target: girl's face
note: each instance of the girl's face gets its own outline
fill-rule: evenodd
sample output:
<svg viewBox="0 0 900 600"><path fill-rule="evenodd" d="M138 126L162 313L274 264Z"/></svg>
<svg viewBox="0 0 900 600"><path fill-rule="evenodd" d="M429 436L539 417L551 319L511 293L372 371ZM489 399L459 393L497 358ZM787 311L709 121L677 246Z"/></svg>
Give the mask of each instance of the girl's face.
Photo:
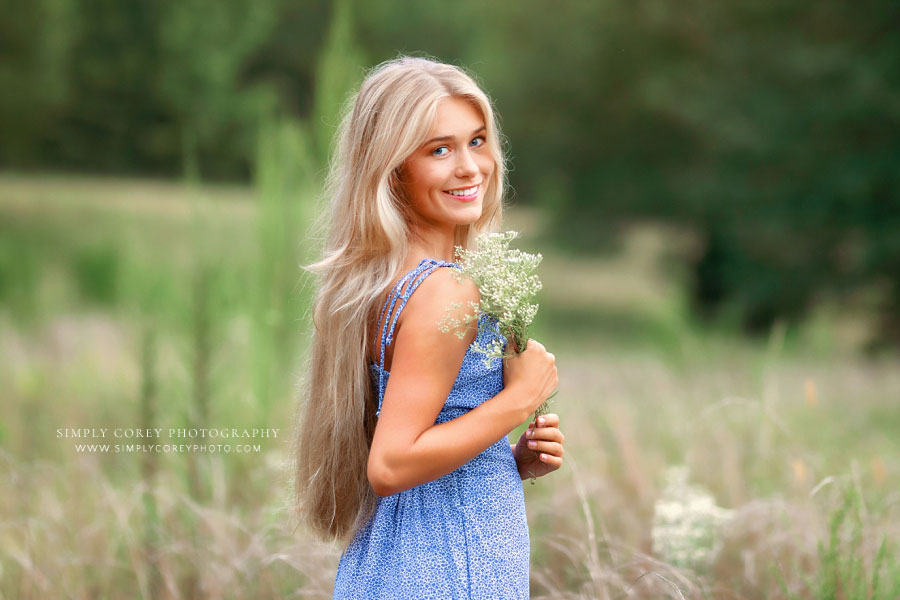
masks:
<svg viewBox="0 0 900 600"><path fill-rule="evenodd" d="M488 144L496 141L486 139L485 122L478 108L466 100L458 98L445 98L438 103L434 120L426 142L422 145L405 161L401 170L401 181L407 197L418 216L426 225L470 225L481 216L484 191L496 166Z"/></svg>

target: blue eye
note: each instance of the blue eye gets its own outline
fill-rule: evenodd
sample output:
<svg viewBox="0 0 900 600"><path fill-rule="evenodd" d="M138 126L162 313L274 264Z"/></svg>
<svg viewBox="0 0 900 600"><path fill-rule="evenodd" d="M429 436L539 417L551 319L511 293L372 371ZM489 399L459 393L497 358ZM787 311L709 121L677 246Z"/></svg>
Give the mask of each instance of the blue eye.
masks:
<svg viewBox="0 0 900 600"><path fill-rule="evenodd" d="M442 146L437 148L432 151L432 154L436 156L443 156L447 153L439 153L439 151L444 150L449 151L447 147L446 146Z"/></svg>
<svg viewBox="0 0 900 600"><path fill-rule="evenodd" d="M470 142L470 146L476 147L480 147L486 143L485 137L484 136L480 136L475 138ZM474 142L478 141L480 139L480 143L476 144Z"/></svg>

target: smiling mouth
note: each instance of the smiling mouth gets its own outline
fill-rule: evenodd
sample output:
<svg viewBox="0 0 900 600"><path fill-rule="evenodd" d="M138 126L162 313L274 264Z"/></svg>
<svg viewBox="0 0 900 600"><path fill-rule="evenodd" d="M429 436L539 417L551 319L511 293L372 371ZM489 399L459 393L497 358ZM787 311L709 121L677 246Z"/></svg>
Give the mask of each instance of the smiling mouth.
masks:
<svg viewBox="0 0 900 600"><path fill-rule="evenodd" d="M477 194L480 188L480 184L466 188L451 190L443 191L447 194L458 198L465 199L469 199L474 198Z"/></svg>

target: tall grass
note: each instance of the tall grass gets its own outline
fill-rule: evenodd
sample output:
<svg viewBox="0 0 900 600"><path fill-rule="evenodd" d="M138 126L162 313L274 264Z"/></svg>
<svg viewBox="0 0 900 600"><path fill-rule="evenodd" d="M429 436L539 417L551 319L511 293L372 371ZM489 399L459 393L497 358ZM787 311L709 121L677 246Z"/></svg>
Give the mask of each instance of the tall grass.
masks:
<svg viewBox="0 0 900 600"><path fill-rule="evenodd" d="M143 592L144 597L154 600L160 596L161 581L158 560L161 532L161 526L156 498L156 480L159 469L159 454L148 452L141 455L141 481L143 489L142 499L144 514L144 523L141 555L143 556L149 573L149 581L145 582ZM155 361L155 334L151 326L145 326L142 335L140 353L141 384L139 393L140 411L140 424L142 428L147 429L155 427L157 423L157 377Z"/></svg>
<svg viewBox="0 0 900 600"><path fill-rule="evenodd" d="M894 599L900 597L900 561L897 541L887 534L870 528L862 495L853 486L845 484L842 490L843 502L832 510L828 520L827 535L817 541L818 565L814 572L798 581L785 575L783 564L773 568L781 591L790 600L813 597L823 600L863 600Z"/></svg>
<svg viewBox="0 0 900 600"><path fill-rule="evenodd" d="M304 236L315 207L313 201L319 183L310 138L303 123L284 118L264 123L260 135L256 182L259 191L256 230L258 266L252 284L253 341L252 345L254 388L260 424L268 422L275 399L285 400L291 392L283 385L272 386L278 381L284 382L283 374L290 369L296 358L299 333L310 300L309 289L301 275L300 264L308 255L308 241Z"/></svg>
<svg viewBox="0 0 900 600"><path fill-rule="evenodd" d="M250 426L261 422L286 431L291 418L295 358L302 354L305 316L296 266L304 249L301 234L279 233L285 214L303 231L303 211L315 201L283 178L298 177L291 148L301 137L284 124L271 130L283 165L269 174L270 197L207 186L133 182L0 176L0 239L35 259L3 272L6 281L32 282L3 297L0 307L0 487L0 598L272 598L291 597L328 598L340 550L289 530L285 439L268 440L260 454L197 457L199 490L191 489L188 455L124 455L76 452L72 441L55 438L58 427L178 427L207 418L206 426ZM626 256L596 263L549 255L542 341L557 355L562 386L553 409L561 415L568 459L562 470L525 487L532 544L532 595L536 598L893 598L898 596L900 527L898 420L895 403L900 386L896 357L866 358L836 346L828 352L803 344L803 336L777 328L763 345L696 328L680 314L677 291L646 260ZM665 471L675 463L689 466L692 481L709 490L719 505L734 510L714 559L702 569L666 565L651 548L653 513ZM109 271L111 296L88 293L73 254L99 247L112 243L117 266ZM632 340L602 315L611 306L610 315L629 305L633 323L666 322L660 344L649 327ZM263 407L253 361L264 364L270 400ZM260 332L254 328L275 310L281 315ZM554 318L572 308L585 319ZM193 198L203 200L195 211L181 208ZM260 359L257 345L274 348Z"/></svg>

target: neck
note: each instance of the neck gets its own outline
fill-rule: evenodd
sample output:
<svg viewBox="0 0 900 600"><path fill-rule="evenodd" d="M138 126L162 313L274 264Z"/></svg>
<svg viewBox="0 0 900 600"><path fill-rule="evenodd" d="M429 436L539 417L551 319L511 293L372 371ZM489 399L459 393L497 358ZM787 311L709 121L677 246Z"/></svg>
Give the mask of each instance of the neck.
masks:
<svg viewBox="0 0 900 600"><path fill-rule="evenodd" d="M445 228L414 231L413 238L410 243L408 256L410 263L417 263L426 258L430 258L447 262L455 262L455 239L456 225L449 225Z"/></svg>

